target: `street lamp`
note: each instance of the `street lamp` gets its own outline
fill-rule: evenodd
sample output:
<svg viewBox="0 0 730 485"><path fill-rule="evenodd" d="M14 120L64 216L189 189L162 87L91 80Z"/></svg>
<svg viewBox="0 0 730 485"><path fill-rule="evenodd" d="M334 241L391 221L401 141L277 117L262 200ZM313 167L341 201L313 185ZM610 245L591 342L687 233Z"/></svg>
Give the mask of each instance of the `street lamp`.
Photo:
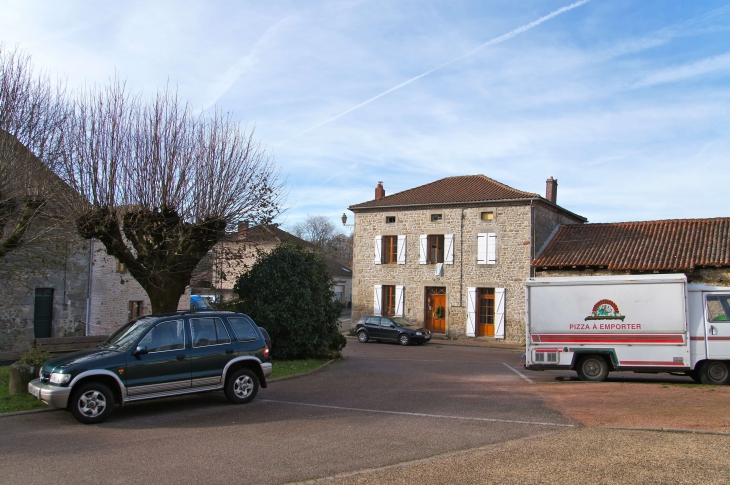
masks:
<svg viewBox="0 0 730 485"><path fill-rule="evenodd" d="M346 214L347 213L343 213L341 219L344 227L354 227L354 224L347 224L347 220L348 218Z"/></svg>

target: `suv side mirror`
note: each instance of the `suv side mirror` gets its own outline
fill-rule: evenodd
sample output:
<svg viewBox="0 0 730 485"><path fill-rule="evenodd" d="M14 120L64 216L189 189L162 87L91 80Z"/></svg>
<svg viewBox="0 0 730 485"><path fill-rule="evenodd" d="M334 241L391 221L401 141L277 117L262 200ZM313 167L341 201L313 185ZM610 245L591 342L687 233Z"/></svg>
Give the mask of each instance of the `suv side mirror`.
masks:
<svg viewBox="0 0 730 485"><path fill-rule="evenodd" d="M139 345L135 350L132 355L136 356L139 355L143 355L148 353L148 351L147 347L143 345Z"/></svg>

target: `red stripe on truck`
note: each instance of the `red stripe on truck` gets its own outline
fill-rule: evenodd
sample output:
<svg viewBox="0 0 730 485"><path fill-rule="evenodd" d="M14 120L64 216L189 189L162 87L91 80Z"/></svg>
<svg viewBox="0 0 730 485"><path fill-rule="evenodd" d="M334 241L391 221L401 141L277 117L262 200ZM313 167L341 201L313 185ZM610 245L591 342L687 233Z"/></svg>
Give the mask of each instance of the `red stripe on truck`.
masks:
<svg viewBox="0 0 730 485"><path fill-rule="evenodd" d="M571 343L569 344L582 343L620 344L631 343L656 344L684 344L684 335L680 334L579 334L540 334L538 335L532 335L532 342L549 343Z"/></svg>

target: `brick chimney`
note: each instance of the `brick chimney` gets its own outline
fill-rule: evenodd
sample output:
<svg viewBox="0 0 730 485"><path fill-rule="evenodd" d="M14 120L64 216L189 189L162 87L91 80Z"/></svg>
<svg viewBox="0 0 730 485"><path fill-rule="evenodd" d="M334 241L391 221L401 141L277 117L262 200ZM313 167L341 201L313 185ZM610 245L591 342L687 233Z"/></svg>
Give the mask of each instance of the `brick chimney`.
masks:
<svg viewBox="0 0 730 485"><path fill-rule="evenodd" d="M546 182L546 199L551 202L556 204L557 194L558 180L551 176Z"/></svg>
<svg viewBox="0 0 730 485"><path fill-rule="evenodd" d="M244 238L247 236L247 232L249 228L249 223L246 219L246 221L239 221L238 224L238 228L237 235Z"/></svg>
<svg viewBox="0 0 730 485"><path fill-rule="evenodd" d="M385 192L382 183L384 182L380 181L379 180L378 184L375 189L375 198L376 200L381 199L385 197Z"/></svg>

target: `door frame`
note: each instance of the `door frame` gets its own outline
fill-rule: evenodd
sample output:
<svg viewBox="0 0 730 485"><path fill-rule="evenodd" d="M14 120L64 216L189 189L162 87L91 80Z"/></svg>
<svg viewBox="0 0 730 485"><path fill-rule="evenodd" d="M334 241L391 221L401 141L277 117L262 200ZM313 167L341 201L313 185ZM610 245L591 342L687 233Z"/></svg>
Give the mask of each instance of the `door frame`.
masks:
<svg viewBox="0 0 730 485"><path fill-rule="evenodd" d="M449 325L448 320L448 303L447 292L448 290L446 286L424 286L424 298L423 302L424 304L423 308L424 312L424 326L434 333L447 333ZM431 313L428 307L428 303L429 297L434 294L439 295L439 296L443 295L444 299L444 305L443 331L434 329L433 324L433 320L429 317ZM432 292L437 289L438 293Z"/></svg>

